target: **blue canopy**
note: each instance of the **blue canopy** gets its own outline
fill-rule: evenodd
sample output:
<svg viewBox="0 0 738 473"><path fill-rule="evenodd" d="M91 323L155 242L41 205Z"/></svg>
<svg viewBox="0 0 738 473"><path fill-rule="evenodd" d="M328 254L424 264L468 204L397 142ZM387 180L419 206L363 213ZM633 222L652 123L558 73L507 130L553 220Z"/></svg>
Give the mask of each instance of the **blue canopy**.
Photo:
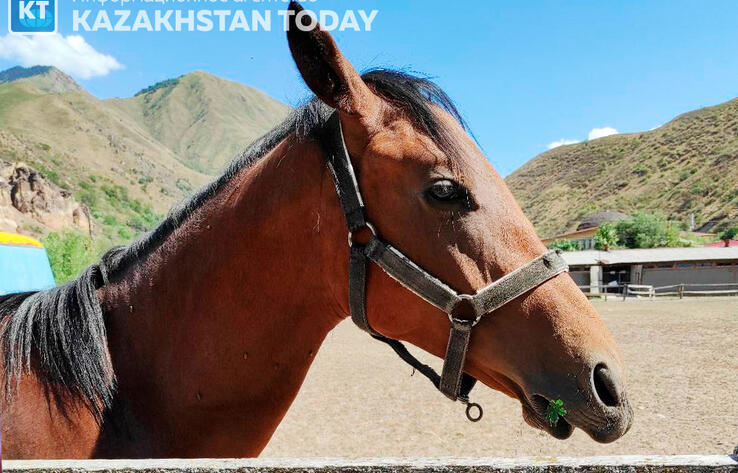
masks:
<svg viewBox="0 0 738 473"><path fill-rule="evenodd" d="M50 289L56 285L45 248L32 246L6 245L0 244L0 296L13 293Z"/></svg>

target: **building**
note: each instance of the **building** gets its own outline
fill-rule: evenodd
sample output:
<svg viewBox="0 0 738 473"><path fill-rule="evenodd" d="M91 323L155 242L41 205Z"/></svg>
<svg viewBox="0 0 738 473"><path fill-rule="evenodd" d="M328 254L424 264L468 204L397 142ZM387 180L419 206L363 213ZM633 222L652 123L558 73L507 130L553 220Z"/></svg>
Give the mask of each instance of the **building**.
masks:
<svg viewBox="0 0 738 473"><path fill-rule="evenodd" d="M564 240L571 241L577 244L581 250L588 250L594 248L594 243L593 238L601 224L607 222L613 222L628 218L628 215L620 212L607 210L586 217L582 220L574 231L554 236L549 238L543 239L544 244L549 247L554 241Z"/></svg>
<svg viewBox="0 0 738 473"><path fill-rule="evenodd" d="M40 242L32 238L20 235L0 232L0 296L15 293L48 289L54 287L55 283L45 248Z"/></svg>
<svg viewBox="0 0 738 473"><path fill-rule="evenodd" d="M629 284L664 286L684 284L738 284L738 247L698 247L694 248L673 248L629 249L605 251L593 250L566 252L563 255L570 267L571 275L580 287L589 287L591 292L599 292L603 286L615 286Z"/></svg>

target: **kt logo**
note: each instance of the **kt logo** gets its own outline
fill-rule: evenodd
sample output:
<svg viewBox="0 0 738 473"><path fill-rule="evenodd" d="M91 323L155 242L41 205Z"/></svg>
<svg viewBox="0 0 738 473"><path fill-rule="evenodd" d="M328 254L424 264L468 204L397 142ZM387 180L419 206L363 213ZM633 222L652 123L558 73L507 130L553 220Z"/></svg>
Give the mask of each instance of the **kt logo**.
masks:
<svg viewBox="0 0 738 473"><path fill-rule="evenodd" d="M58 0L9 0L9 30L13 33L54 33L57 29L57 12Z"/></svg>

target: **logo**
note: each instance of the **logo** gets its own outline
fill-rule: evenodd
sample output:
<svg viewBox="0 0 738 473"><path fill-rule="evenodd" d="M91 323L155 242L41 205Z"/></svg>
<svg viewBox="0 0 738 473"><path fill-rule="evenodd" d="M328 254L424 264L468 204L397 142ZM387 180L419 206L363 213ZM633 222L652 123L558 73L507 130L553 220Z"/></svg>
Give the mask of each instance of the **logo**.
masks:
<svg viewBox="0 0 738 473"><path fill-rule="evenodd" d="M28 34L47 33L54 33L57 29L57 14L58 0L9 0L9 29L11 33L24 33Z"/></svg>

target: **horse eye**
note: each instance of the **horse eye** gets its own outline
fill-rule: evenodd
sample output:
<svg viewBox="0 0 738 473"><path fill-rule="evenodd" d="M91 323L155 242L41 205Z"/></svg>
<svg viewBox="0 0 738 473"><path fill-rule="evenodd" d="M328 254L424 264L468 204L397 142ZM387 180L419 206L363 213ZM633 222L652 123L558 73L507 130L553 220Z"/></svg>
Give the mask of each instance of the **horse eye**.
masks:
<svg viewBox="0 0 738 473"><path fill-rule="evenodd" d="M466 192L459 184L450 180L445 179L434 182L428 190L427 193L433 200L446 203L453 202L466 198Z"/></svg>
<svg viewBox="0 0 738 473"><path fill-rule="evenodd" d="M429 194L435 199L441 201L448 201L455 200L458 196L458 185L452 181L448 180L439 180L432 184L429 190Z"/></svg>

